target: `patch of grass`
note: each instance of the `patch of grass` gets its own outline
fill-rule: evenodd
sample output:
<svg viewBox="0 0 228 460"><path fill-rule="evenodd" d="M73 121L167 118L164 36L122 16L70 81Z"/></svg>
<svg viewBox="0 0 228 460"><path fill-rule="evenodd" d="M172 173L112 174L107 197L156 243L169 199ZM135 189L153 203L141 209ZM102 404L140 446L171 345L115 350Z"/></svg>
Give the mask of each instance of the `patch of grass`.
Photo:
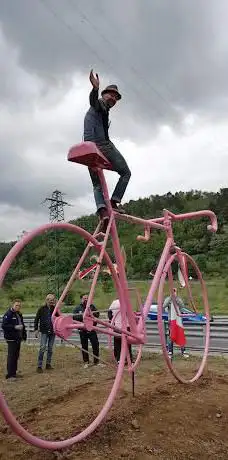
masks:
<svg viewBox="0 0 228 460"><path fill-rule="evenodd" d="M16 283L9 289L3 288L0 292L0 314L1 316L15 298L20 297L23 303L23 314L34 313L38 307L44 303L47 292L47 287L45 278L41 278L24 280ZM228 284L226 279L215 278L206 281L211 314L228 314L227 306L228 290ZM96 287L94 302L98 309L107 309L112 301L117 297L114 287L111 286L110 292L104 292L101 281ZM66 305L63 311L67 312L71 312L74 306L80 302L80 295L89 291L92 282L86 280L76 281L72 289L71 301L72 305ZM144 301L150 286L151 281L147 280L143 281L129 281L129 287L138 289L143 302ZM201 305L200 288L199 283L193 281L193 292L194 296L198 301L198 305ZM130 293L133 306L137 308L137 300L135 291L131 289ZM168 283L165 287L165 295L168 294ZM180 294L185 299L185 293L180 290ZM155 302L157 298L157 294L155 294Z"/></svg>

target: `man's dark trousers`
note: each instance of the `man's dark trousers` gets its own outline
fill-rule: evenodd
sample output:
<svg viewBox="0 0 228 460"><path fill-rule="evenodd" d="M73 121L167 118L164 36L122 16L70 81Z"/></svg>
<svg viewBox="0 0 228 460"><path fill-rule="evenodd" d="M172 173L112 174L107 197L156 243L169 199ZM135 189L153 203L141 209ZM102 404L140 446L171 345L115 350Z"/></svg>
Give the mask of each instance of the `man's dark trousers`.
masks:
<svg viewBox="0 0 228 460"><path fill-rule="evenodd" d="M88 331L82 330L79 332L80 336L81 344L83 351L82 349L82 354L84 363L89 363L88 346L89 339L92 347L93 355L97 357L95 358L94 356L94 364L98 364L99 362L99 343L96 331Z"/></svg>
<svg viewBox="0 0 228 460"><path fill-rule="evenodd" d="M16 377L17 367L19 357L20 353L21 342L20 340L16 341L12 340L13 341L8 340L10 341L7 341L8 348L7 365L7 374L6 378Z"/></svg>

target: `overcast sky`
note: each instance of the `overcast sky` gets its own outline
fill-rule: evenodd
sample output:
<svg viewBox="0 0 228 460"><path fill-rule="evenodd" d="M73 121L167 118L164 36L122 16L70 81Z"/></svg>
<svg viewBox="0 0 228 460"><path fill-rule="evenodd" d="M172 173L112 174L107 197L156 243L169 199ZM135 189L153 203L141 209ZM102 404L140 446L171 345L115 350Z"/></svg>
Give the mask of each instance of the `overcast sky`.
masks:
<svg viewBox="0 0 228 460"><path fill-rule="evenodd" d="M66 194L63 198L73 205L65 210L66 220L93 212L95 208L89 175L85 167L67 162L67 152L72 145L82 140L83 118L88 106L88 96L90 89L88 74L92 67L99 73L102 87L109 83L117 83L124 97L111 113L110 136L124 155L132 172L131 181L123 201L146 196L195 188L216 191L221 187L227 187L228 153L228 30L227 26L228 8L227 0L123 0L98 0L1 0L0 8L0 241L15 238L24 230L29 230L48 220L48 209L40 203L57 188ZM110 188L114 186L118 176L110 171L107 175Z"/></svg>

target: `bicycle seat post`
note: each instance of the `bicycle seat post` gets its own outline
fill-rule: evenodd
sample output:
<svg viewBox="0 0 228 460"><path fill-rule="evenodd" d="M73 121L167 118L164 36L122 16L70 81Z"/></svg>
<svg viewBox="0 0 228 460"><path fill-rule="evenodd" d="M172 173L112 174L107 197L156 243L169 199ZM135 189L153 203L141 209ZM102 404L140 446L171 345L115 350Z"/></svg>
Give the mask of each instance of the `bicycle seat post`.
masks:
<svg viewBox="0 0 228 460"><path fill-rule="evenodd" d="M107 210L108 210L108 213L110 216L113 211L110 200L109 195L109 193L106 179L104 174L103 169L99 168L97 168L97 173L99 177L101 185L102 191L104 198Z"/></svg>
<svg viewBox="0 0 228 460"><path fill-rule="evenodd" d="M70 161L82 164L97 171L101 183L101 187L109 215L113 214L113 210L110 202L107 184L104 175L103 169L112 170L112 166L104 155L99 150L95 143L91 142L82 142L82 143L71 148L68 154L68 161ZM119 282L117 286L119 298L123 309L126 311L129 325L132 333L137 333L136 321L131 306L127 280L125 271L124 262L122 257L119 239L115 219L113 219L110 230L110 232L112 239L113 247L116 260L119 270ZM126 318L124 318L125 323Z"/></svg>
<svg viewBox="0 0 228 460"><path fill-rule="evenodd" d="M121 250L118 233L115 220L114 218L113 220L110 231L112 238L113 247L115 256L119 271L119 278L120 282L118 292L119 290L119 296L121 304L126 306L127 315L130 328L132 332L136 333L136 324L134 316L132 310L131 306L127 280L124 263L122 255ZM97 170L101 184L103 194L108 212L110 216L113 212L110 200L109 195L107 184L104 174L103 170L100 168Z"/></svg>

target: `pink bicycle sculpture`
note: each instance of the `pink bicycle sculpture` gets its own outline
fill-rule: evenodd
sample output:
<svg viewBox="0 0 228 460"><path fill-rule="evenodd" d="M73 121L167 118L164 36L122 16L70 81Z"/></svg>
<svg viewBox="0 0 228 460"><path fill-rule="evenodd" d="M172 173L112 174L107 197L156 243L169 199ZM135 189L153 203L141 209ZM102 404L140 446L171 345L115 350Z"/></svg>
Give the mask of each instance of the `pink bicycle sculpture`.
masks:
<svg viewBox="0 0 228 460"><path fill-rule="evenodd" d="M87 243L86 248L71 276L57 304L52 318L56 334L62 338L68 340L74 331L84 327L88 330L95 330L110 337L118 336L122 338L120 360L117 366L115 379L110 393L103 407L96 417L88 427L75 436L61 441L50 441L36 437L22 427L8 407L4 395L0 393L0 407L4 417L15 433L31 444L44 449L56 450L71 446L75 443L84 439L94 431L104 419L112 405L120 385L127 359L129 372L133 372L139 363L143 346L147 341L145 324L153 298L158 289L158 328L164 357L169 369L177 380L183 383L191 383L196 381L202 374L207 358L209 346L210 321L208 300L205 285L200 271L194 260L175 245L171 222L207 217L211 220L207 230L217 232L217 220L215 215L211 210L206 210L176 215L165 209L163 217L154 219L145 219L115 212L111 206L103 169L111 169L111 165L92 142L85 142L71 148L68 155L68 160L88 166L96 169L99 175L109 215L109 223L105 234L100 233L101 223L96 229L93 235L78 226L68 223L52 223L44 225L26 235L14 245L2 263L0 269L0 281L1 285L13 261L26 245L35 237L53 229L65 230L74 234L80 235ZM194 271L202 292L202 301L201 310L206 317L204 329L205 333L204 351L198 367L194 371L194 375L187 379L178 372L168 355L162 315L163 311L164 288L168 285L177 317L181 315L175 302L174 289L174 272L173 267L178 264L189 298L189 304L194 312L198 311L194 301L188 274L190 266ZM166 233L166 242L144 304L139 312L133 312L123 258L121 250L116 223L119 219L134 224L141 225L144 229L144 234L137 237L139 241L146 242L150 239L152 229L160 230ZM98 255L97 263L83 319L83 323L73 320L72 316L65 316L61 314L61 306L69 290L78 276L83 263L92 248ZM96 324L89 307L92 302L95 288L101 268L103 262L108 268L112 277L120 304L121 328L115 327L115 322L96 318ZM113 250L118 269L118 274L106 250L109 237L111 237ZM129 354L129 343L137 347L137 355L134 363L131 362ZM54 316L57 310L60 314L59 318Z"/></svg>

